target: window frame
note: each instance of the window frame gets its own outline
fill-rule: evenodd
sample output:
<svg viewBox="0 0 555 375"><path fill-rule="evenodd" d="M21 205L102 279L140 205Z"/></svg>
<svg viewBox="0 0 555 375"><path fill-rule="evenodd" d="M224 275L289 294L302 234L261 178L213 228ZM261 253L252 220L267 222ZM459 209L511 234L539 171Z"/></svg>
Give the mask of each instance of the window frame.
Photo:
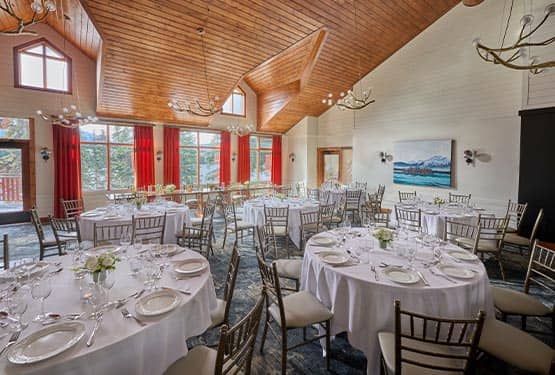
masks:
<svg viewBox="0 0 555 375"><path fill-rule="evenodd" d="M90 125L101 125L106 126L106 141L101 142L85 141L80 140L80 146L84 144L93 145L102 145L106 147L106 189L97 189L87 190L83 189L84 192L98 192L100 191L115 192L128 190L128 188L112 189L111 186L111 177L110 146L119 146L130 147L134 155L135 149L135 143L128 143L110 142L110 126L127 127L132 127L134 132L135 126L130 125L112 124L108 123L102 124L94 124ZM135 158L134 156L132 161L133 179L133 184L136 189L136 177ZM83 169L81 166L81 170Z"/></svg>
<svg viewBox="0 0 555 375"><path fill-rule="evenodd" d="M18 88L34 90L71 95L73 94L72 75L72 58L55 46L45 38L41 38L13 47L14 69L14 88ZM22 53L43 58L42 59L43 79L43 87L35 87L21 84L21 61L20 56ZM48 59L59 61L65 61L67 64L67 91L63 90L51 89L47 87L47 67L46 60ZM39 45L43 45L43 54L41 55L34 53L25 52L25 50ZM62 58L58 58L51 56L47 56L45 52L45 47L48 47L64 57Z"/></svg>
<svg viewBox="0 0 555 375"><path fill-rule="evenodd" d="M246 98L246 93L240 86L236 86L232 91L228 98L224 101L224 105L228 100L231 100L231 108L233 112L233 107L234 95L241 95L243 98L243 110L241 114L237 114L232 112L226 112L224 111L224 107L222 104L222 112L221 110L222 115L240 117L246 117L246 105L247 107ZM236 90L240 92L236 94Z"/></svg>
<svg viewBox="0 0 555 375"><path fill-rule="evenodd" d="M260 164L261 159L260 156L261 152L268 152L272 153L273 143L273 138L271 135L255 134L249 134L249 147L250 145L250 137L256 137L257 141L257 148L250 147L250 152L255 151L257 155L256 162L257 160L256 167L256 180L252 182L270 182L272 178L270 172L270 178L267 180L260 180L261 162ZM272 147L268 148L264 147L261 147L261 138L268 139L272 142ZM250 176L250 170L249 172L249 178ZM249 157L250 159L250 154ZM273 164L273 159L272 162Z"/></svg>
<svg viewBox="0 0 555 375"><path fill-rule="evenodd" d="M187 132L196 133L196 145L193 146L189 145L181 145L181 139L179 145L179 154L181 160L181 149L192 149L196 150L197 154L196 161L196 181L193 185L201 186L200 164L200 153L202 149L212 150L221 151L221 132L217 131L213 131L197 129L180 128L180 139L181 137L181 132ZM220 136L220 143L216 146L200 146L200 133L209 133L216 134ZM191 184L185 184L181 179L181 172L180 175L180 185L191 185ZM213 183L208 183L208 185L215 184L219 185L219 177L218 181ZM180 163L180 172L181 170L181 161ZM220 165L220 163L217 164Z"/></svg>

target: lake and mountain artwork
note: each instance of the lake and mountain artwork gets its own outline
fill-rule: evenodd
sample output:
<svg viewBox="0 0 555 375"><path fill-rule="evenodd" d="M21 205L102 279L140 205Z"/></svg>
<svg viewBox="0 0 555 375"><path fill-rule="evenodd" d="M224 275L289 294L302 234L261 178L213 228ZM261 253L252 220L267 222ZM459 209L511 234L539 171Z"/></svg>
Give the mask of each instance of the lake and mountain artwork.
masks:
<svg viewBox="0 0 555 375"><path fill-rule="evenodd" d="M394 165L393 182L399 184L447 188L451 187L451 154L452 140L424 140L420 141L402 141L394 143Z"/></svg>

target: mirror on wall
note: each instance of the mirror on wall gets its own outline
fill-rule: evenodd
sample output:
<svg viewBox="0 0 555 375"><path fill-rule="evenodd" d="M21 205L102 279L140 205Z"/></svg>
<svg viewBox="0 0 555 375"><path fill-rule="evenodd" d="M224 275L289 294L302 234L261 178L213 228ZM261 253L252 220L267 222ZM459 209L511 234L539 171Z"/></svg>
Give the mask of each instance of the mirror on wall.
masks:
<svg viewBox="0 0 555 375"><path fill-rule="evenodd" d="M352 148L348 147L329 147L325 148L318 148L317 169L318 167L318 183L319 185L325 181L332 180L338 181L339 183L348 184L352 182Z"/></svg>

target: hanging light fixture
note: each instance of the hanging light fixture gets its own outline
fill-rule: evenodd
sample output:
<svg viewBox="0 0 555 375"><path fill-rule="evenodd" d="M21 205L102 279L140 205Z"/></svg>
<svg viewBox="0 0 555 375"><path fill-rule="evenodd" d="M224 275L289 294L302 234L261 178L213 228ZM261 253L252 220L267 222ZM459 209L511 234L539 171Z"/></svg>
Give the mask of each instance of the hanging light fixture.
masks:
<svg viewBox="0 0 555 375"><path fill-rule="evenodd" d="M37 35L37 33L26 29L29 26L45 21L45 20L51 12L55 12L57 8L55 0L35 0L30 4L33 14L30 20L26 22L24 21L22 16L17 15L12 2L9 0L3 0L0 4L0 10L6 13L10 17L15 20L17 24L13 29L0 31L0 35L16 36L23 35Z"/></svg>
<svg viewBox="0 0 555 375"><path fill-rule="evenodd" d="M255 130L255 127L251 124L244 125L238 124L234 124L232 125L228 125L227 130L230 133L234 135L241 136L247 135Z"/></svg>
<svg viewBox="0 0 555 375"><path fill-rule="evenodd" d="M372 91L370 87L367 88L361 91L359 95L355 94L354 87L346 92L348 93L341 92L338 99L334 100L333 94L329 92L326 98L322 99L322 103L331 106L336 105L341 110L349 109L350 110L360 110L375 102L375 100L370 98ZM358 30L356 0L353 1L354 13L354 17L355 35L359 35ZM361 80L362 78L360 53L358 56L358 78L359 86L362 86Z"/></svg>
<svg viewBox="0 0 555 375"><path fill-rule="evenodd" d="M480 58L487 62L495 64L499 64L507 68L517 70L528 70L533 74L538 74L546 69L555 67L555 60L541 62L540 59L527 53L527 49L543 47L550 45L555 42L555 36L543 40L538 42L531 42L530 40L546 22L550 17L555 15L555 2L546 6L543 18L535 27L532 26L533 20L533 16L529 14L523 16L520 21L521 28L517 40L511 45L505 47L504 43L511 17L514 1L513 0L510 9L501 46L498 48L489 47L483 44L479 38L474 39L473 44ZM530 32L524 32L530 27ZM515 62L520 59L521 63ZM501 56L506 53L505 57Z"/></svg>
<svg viewBox="0 0 555 375"><path fill-rule="evenodd" d="M207 69L205 45L204 37L205 33L205 29L202 26L196 29L197 34L200 36L202 53L204 65L204 73L208 106L203 106L196 98L192 103L187 101L180 102L174 99L168 102L168 107L178 113L187 113L195 116L210 117L220 112L222 107L218 107L219 97L217 96L211 97L209 91L209 86Z"/></svg>

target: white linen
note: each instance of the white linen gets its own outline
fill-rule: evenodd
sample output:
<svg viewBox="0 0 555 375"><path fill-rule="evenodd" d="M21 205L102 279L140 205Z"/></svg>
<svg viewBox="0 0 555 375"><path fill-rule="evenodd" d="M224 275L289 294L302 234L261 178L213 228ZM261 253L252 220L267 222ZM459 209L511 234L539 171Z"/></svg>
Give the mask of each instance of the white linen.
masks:
<svg viewBox="0 0 555 375"><path fill-rule="evenodd" d="M301 224L300 211L318 210L319 203L315 200L302 198L287 198L282 200L271 198L261 198L259 199L253 199L245 202L243 210L243 221L256 226L263 226L265 222L264 206L273 207L285 207L289 206L288 231L290 238L297 248L300 248L301 240Z"/></svg>
<svg viewBox="0 0 555 375"><path fill-rule="evenodd" d="M184 223L191 227L191 221L189 209L187 206L171 202L165 202L161 204L150 203L144 206L141 211L144 215L149 213L153 216L166 214L166 222L164 236L164 243L177 243L177 234L181 233ZM79 221L82 240L87 241L93 241L94 237L94 223L102 223L102 225L131 223L131 219L133 214L132 207L126 205L116 208L116 212L120 215L118 218L110 219L105 219L105 215L107 211L103 208L86 212L80 216ZM101 214L97 216L87 216L93 213Z"/></svg>
<svg viewBox="0 0 555 375"><path fill-rule="evenodd" d="M379 282L375 277L368 264L356 264L352 266L332 266L325 264L315 252L325 250L309 241L305 250L301 279L301 290L309 291L334 313L331 324L332 334L347 332L351 345L363 351L368 359L367 374L379 374L379 357L378 332L386 330L393 332L394 326L394 300L400 299L403 309L414 311L435 316L450 317L475 317L479 309L484 309L489 316L494 316L493 304L489 281L484 266L479 262L463 265L476 271L477 275L469 281L459 280L454 284L415 265L432 286L426 288L422 283L406 286L395 283L386 278L379 266L381 262L397 265L403 265L407 263L406 259L396 256L392 251L379 249L377 241L372 237L361 237L347 240L345 247L356 249L364 238L370 239L375 243L370 258L378 271ZM329 231L321 235L331 235Z"/></svg>
<svg viewBox="0 0 555 375"><path fill-rule="evenodd" d="M186 339L203 333L211 324L210 312L217 304L214 286L211 274L208 270L198 277L180 280L176 280L172 271L166 270L158 285L177 288L190 288L192 295L182 295L183 299L181 306L170 312L159 317L145 318L149 325L142 327L133 320L122 318L121 309L106 312L101 326L91 347L86 347L85 343L94 325L94 320L81 320L87 325L87 332L84 338L73 348L57 356L36 364L23 366L10 364L4 354L0 359L0 374L66 375L130 374L161 375L173 362L187 353ZM64 269L52 278L53 290L51 295L46 301L46 309L60 314L81 312L85 306L80 301L78 281L74 279L71 269L71 257L66 256L54 259L61 261ZM126 261L117 263L115 284L110 291L110 301L125 297L144 288L140 277L136 278L129 275L130 270ZM29 307L24 316L24 321L31 319L40 312L40 303L29 296ZM172 261L191 258L203 258L196 252L188 250L171 258ZM41 328L42 324L32 323L23 331L20 340ZM132 298L125 306L131 313L135 313L135 304L136 300ZM0 343L2 347L7 343L8 338L4 338Z"/></svg>

